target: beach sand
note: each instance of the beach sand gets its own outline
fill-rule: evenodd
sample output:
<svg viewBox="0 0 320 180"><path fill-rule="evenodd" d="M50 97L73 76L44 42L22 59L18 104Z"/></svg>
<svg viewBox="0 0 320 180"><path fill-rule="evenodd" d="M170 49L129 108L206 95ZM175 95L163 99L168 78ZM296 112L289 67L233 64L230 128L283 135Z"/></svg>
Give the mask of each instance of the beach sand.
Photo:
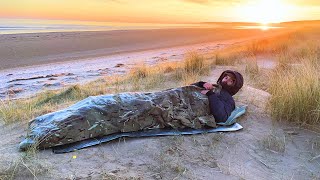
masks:
<svg viewBox="0 0 320 180"><path fill-rule="evenodd" d="M266 32L261 30L247 29L169 29L147 30L123 30L103 32L70 32L25 34L0 35L0 63L1 67L0 72L0 83L0 99L13 98L22 98L34 95L38 92L45 90L59 89L74 84L88 82L106 76L117 74L124 74L137 65L142 64L154 65L160 62L181 61L189 51L195 51L201 54L207 54L215 50L224 48L231 45L278 34L283 32L284 30L277 29Z"/></svg>
<svg viewBox="0 0 320 180"><path fill-rule="evenodd" d="M83 58L103 56L128 52L132 52L178 46L230 40L236 40L246 38L251 38L260 37L267 34L280 32L284 30L274 30L267 32L257 29L221 29L196 28L192 29L165 29L143 30L122 30L98 32L67 32L45 33L12 34L4 35L0 35L0 69L4 69L41 64L71 60L75 60Z"/></svg>

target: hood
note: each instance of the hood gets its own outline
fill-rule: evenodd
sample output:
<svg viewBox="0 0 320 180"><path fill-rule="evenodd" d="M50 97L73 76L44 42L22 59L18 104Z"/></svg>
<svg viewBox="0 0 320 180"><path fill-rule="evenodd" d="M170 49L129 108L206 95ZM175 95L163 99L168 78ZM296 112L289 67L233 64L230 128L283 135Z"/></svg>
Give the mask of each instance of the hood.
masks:
<svg viewBox="0 0 320 180"><path fill-rule="evenodd" d="M235 86L232 86L224 89L227 90L232 96L234 95L240 90L243 85L244 81L243 77L239 72L230 70L227 70L222 73L217 81L217 84L221 84L221 82L224 77L227 73L231 73L232 74L236 77L236 81L234 85Z"/></svg>

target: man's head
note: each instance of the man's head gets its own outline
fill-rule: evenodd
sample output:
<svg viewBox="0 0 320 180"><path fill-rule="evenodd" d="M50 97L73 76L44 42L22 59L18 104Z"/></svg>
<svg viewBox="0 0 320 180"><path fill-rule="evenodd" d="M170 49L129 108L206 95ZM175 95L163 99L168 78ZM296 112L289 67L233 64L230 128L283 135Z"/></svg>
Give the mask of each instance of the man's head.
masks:
<svg viewBox="0 0 320 180"><path fill-rule="evenodd" d="M240 90L243 85L243 77L239 72L230 70L227 70L222 73L217 82L219 84L227 91L233 96L235 94Z"/></svg>
<svg viewBox="0 0 320 180"><path fill-rule="evenodd" d="M236 78L234 74L230 73L226 72L228 73L225 73L225 74L221 81L221 84L225 84L229 86L234 86L235 82L236 82Z"/></svg>

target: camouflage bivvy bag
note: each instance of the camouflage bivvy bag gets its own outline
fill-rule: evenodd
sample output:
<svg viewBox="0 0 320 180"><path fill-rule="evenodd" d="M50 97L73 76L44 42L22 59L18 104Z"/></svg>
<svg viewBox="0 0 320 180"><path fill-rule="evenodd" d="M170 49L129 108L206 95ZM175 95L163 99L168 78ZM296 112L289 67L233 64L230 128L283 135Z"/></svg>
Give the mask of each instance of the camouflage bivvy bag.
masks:
<svg viewBox="0 0 320 180"><path fill-rule="evenodd" d="M43 115L36 118L30 121L27 137L20 143L20 149L24 150L31 146L35 145L41 148L47 148L76 142L92 138L100 137L116 133L127 132L132 132L145 130L166 128L181 129L186 128L199 129L205 127L216 127L214 118L210 113L209 104L207 96L200 93L201 88L194 86L183 87L150 93L125 93L95 96L89 97L63 110Z"/></svg>

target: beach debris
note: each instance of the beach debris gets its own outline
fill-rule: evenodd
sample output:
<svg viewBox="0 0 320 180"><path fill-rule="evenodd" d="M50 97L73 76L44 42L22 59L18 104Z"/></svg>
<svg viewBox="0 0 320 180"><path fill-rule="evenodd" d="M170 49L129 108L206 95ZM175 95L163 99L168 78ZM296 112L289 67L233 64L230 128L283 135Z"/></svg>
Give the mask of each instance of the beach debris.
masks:
<svg viewBox="0 0 320 180"><path fill-rule="evenodd" d="M25 85L26 84L20 83L15 83L12 85L17 86Z"/></svg>
<svg viewBox="0 0 320 180"><path fill-rule="evenodd" d="M79 76L76 76L72 77L68 77L64 78L64 81L67 82L74 82L80 80L78 79L82 77Z"/></svg>
<svg viewBox="0 0 320 180"><path fill-rule="evenodd" d="M159 57L156 61L167 61L169 59L164 57Z"/></svg>
<svg viewBox="0 0 320 180"><path fill-rule="evenodd" d="M103 69L99 69L98 71L99 75L104 75L109 74L109 70L110 72L109 68L105 68Z"/></svg>
<svg viewBox="0 0 320 180"><path fill-rule="evenodd" d="M60 74L52 74L44 76L38 76L27 78L19 78L8 81L8 83L14 82L16 81L31 80L45 78L55 77L64 76L70 76L75 74L71 73L62 73Z"/></svg>
<svg viewBox="0 0 320 180"><path fill-rule="evenodd" d="M57 78L52 77L47 80L57 80Z"/></svg>
<svg viewBox="0 0 320 180"><path fill-rule="evenodd" d="M7 92L7 94L12 95L22 92L24 90L21 88L12 88L14 89L9 89Z"/></svg>
<svg viewBox="0 0 320 180"><path fill-rule="evenodd" d="M7 76L12 76L14 74L11 73L9 74L5 75Z"/></svg>
<svg viewBox="0 0 320 180"><path fill-rule="evenodd" d="M122 67L125 65L121 63L119 63L114 66L115 68Z"/></svg>
<svg viewBox="0 0 320 180"><path fill-rule="evenodd" d="M62 74L58 74L58 76L71 76L76 74L73 73L60 73Z"/></svg>
<svg viewBox="0 0 320 180"><path fill-rule="evenodd" d="M56 75L47 75L45 76L38 76L27 78L21 78L15 79L8 81L8 83L17 81L30 80L44 78L55 77L59 77Z"/></svg>
<svg viewBox="0 0 320 180"><path fill-rule="evenodd" d="M21 86L26 84L19 83L15 83L13 84L9 84L7 87L7 89L16 87L17 86Z"/></svg>
<svg viewBox="0 0 320 180"><path fill-rule="evenodd" d="M122 74L128 73L127 72L127 70L115 70L117 71L113 71L113 73Z"/></svg>
<svg viewBox="0 0 320 180"><path fill-rule="evenodd" d="M101 73L99 74L103 76L104 75L108 75L110 73L103 71L98 73Z"/></svg>
<svg viewBox="0 0 320 180"><path fill-rule="evenodd" d="M51 83L52 82L48 82L43 85L43 86L48 87L55 86L59 86L63 85L59 82Z"/></svg>
<svg viewBox="0 0 320 180"><path fill-rule="evenodd" d="M88 74L88 76L100 76L102 74L98 73L94 73L92 74Z"/></svg>
<svg viewBox="0 0 320 180"><path fill-rule="evenodd" d="M25 150L31 146L36 145L40 148L45 148L72 143L91 138L99 137L116 133L137 131L168 127L175 128L185 128L185 127L197 129L201 128L205 126L216 127L215 121L214 117L210 114L208 98L204 95L200 93L201 88L194 86L183 87L150 93L131 93L133 92L95 96L91 96L65 109L40 116L30 121L27 136L20 144L20 149Z"/></svg>

